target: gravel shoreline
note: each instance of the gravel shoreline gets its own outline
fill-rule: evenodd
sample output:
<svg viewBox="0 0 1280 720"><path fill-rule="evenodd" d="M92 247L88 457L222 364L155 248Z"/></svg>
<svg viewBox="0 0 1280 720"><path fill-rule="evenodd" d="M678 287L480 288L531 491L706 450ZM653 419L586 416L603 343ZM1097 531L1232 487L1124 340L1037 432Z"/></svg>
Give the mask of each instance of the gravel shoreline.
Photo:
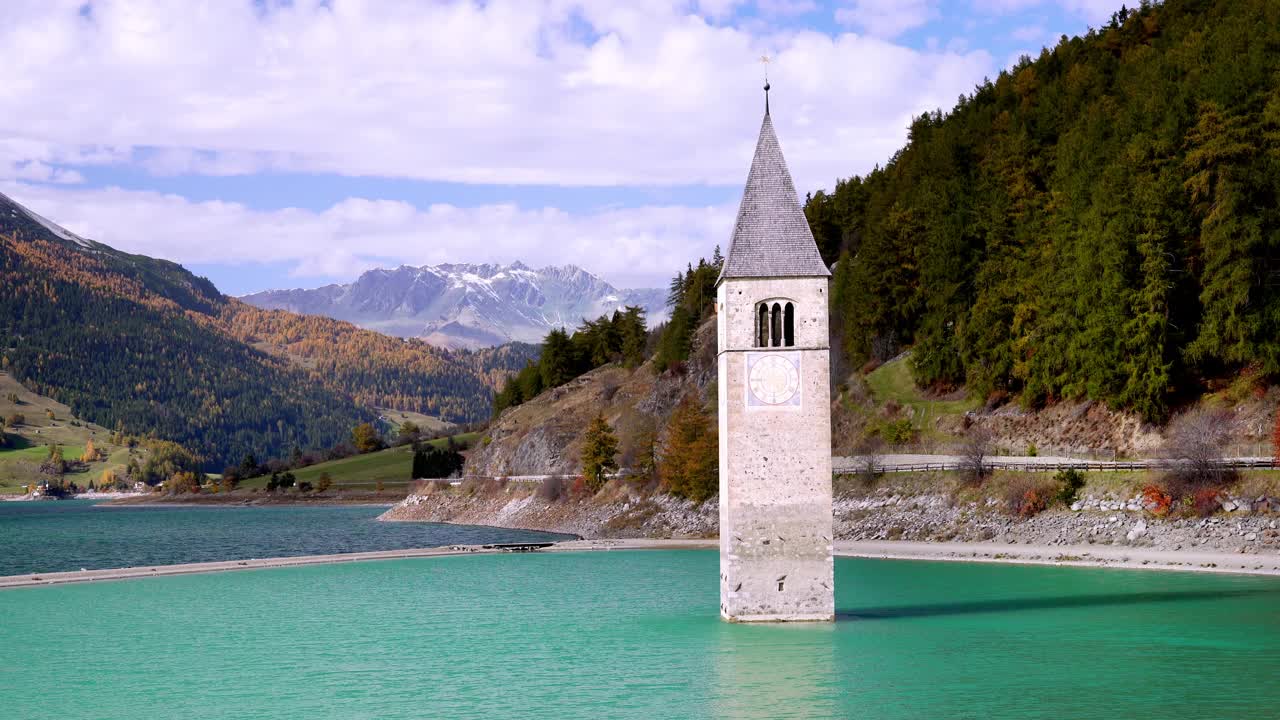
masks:
<svg viewBox="0 0 1280 720"><path fill-rule="evenodd" d="M1262 555L1204 551L1177 551L1127 547L1015 545L996 543L892 541L836 541L833 552L840 557L905 560L977 562L1152 570L1229 573L1280 576L1280 554ZM0 590L73 583L110 581L202 573L341 563L499 553L505 550L491 546L449 546L430 548L195 563L175 565L44 573L0 577ZM718 539L665 539L639 538L565 541L538 551L543 552L579 552L666 549L718 549Z"/></svg>

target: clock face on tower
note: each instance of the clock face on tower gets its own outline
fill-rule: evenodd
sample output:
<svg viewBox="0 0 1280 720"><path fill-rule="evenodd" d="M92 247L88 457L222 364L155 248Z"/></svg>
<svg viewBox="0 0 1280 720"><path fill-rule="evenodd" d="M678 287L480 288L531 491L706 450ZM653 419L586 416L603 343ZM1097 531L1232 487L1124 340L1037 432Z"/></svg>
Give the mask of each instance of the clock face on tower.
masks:
<svg viewBox="0 0 1280 720"><path fill-rule="evenodd" d="M801 358L799 352L752 352L747 354L746 400L748 409L769 408L783 408L794 409L801 407L801 386L800 382Z"/></svg>

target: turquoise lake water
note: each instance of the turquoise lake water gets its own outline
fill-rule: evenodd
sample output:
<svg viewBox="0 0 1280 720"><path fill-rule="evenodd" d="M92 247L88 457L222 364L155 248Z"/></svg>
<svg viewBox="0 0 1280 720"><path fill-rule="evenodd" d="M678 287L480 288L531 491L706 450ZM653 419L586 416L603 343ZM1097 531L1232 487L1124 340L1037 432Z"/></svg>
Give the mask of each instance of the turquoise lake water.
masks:
<svg viewBox="0 0 1280 720"><path fill-rule="evenodd" d="M507 718L1272 718L1280 716L1280 580L1262 577L1022 566L837 559L839 623L801 626L736 626L717 619L717 555L709 551L626 551L614 552L450 557L275 569L0 591L0 713L6 718Z"/></svg>
<svg viewBox="0 0 1280 720"><path fill-rule="evenodd" d="M0 502L0 575L271 557L431 547L453 544L475 544L555 540L569 536L499 528L423 523L383 523L375 520L386 508L345 506L225 507L100 506L91 501L50 501L42 502Z"/></svg>

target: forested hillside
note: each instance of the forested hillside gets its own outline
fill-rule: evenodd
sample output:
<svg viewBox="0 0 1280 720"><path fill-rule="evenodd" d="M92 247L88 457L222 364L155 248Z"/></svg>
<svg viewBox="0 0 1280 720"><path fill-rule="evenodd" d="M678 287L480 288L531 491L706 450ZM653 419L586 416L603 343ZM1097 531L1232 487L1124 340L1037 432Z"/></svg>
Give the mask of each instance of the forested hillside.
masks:
<svg viewBox="0 0 1280 720"><path fill-rule="evenodd" d="M174 440L195 451L212 470L254 452L260 456L283 455L292 447L327 447L345 439L354 425L374 419L374 406L419 411L460 423L488 417L493 389L534 354L532 346L515 346L472 353L443 351L422 343L390 338L337 321L256 309L221 295L208 281L194 276L175 263L126 254L70 234L0 195L0 364L31 389L71 406L76 415L109 428Z"/></svg>
<svg viewBox="0 0 1280 720"><path fill-rule="evenodd" d="M236 339L310 368L318 378L338 391L349 392L359 404L368 407L386 407L438 416L450 422L466 423L488 418L494 389L538 354L536 345L516 343L473 351L445 351L418 339L402 339L359 328L349 323L319 316L306 316L278 310L263 310L228 297L218 316Z"/></svg>
<svg viewBox="0 0 1280 720"><path fill-rule="evenodd" d="M947 387L964 383L982 397L1018 393L1029 406L1065 397L1097 399L1158 421L1213 380L1245 371L1274 378L1280 371L1280 4L1272 0L1171 0L1116 14L1111 23L1082 37L1066 39L961 97L952 111L921 116L911 124L908 144L882 167L811 196L805 209L825 259L839 262L832 285L833 322L846 355L856 365L890 358L909 345L916 379L921 385Z"/></svg>

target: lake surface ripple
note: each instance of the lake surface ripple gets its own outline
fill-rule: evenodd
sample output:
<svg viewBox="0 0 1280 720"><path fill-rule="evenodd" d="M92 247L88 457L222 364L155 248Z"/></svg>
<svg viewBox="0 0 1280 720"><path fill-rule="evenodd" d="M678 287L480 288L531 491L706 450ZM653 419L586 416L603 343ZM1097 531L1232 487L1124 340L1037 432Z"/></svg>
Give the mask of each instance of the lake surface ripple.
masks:
<svg viewBox="0 0 1280 720"><path fill-rule="evenodd" d="M0 591L0 709L12 718L632 718L1259 718L1280 716L1280 580L1264 577L1046 567L837 559L838 623L767 627L723 624L717 617L717 554L711 551L617 551L613 552L449 557L274 569Z"/></svg>
<svg viewBox="0 0 1280 720"><path fill-rule="evenodd" d="M386 507L356 506L279 506L257 507L219 506L103 506L90 501L47 501L39 502L0 502L0 575L276 557L475 544L557 540L570 536L520 530L430 523L388 523L375 520Z"/></svg>

